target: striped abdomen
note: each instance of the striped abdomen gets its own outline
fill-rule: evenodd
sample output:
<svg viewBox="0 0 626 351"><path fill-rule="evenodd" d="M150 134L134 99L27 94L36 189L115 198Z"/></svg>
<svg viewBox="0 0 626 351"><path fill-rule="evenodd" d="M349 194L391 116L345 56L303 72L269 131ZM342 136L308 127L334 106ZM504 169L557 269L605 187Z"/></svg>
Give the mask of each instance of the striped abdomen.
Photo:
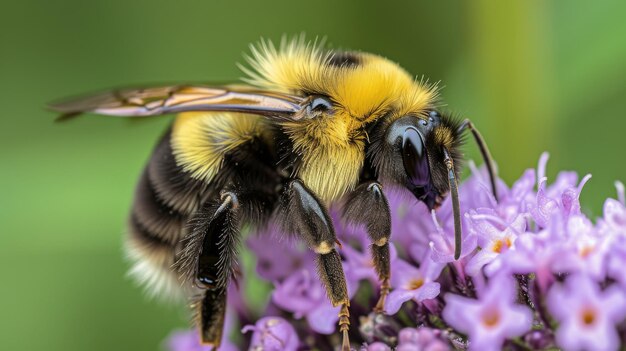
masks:
<svg viewBox="0 0 626 351"><path fill-rule="evenodd" d="M127 241L127 251L134 264L130 272L140 283L144 284L151 295L178 296L181 291L179 280L171 269L180 241L184 236L186 231L185 224L187 220L211 194L208 183L192 178L177 165L170 144L171 134L169 130L160 141L142 174L138 183L129 221L129 235Z"/></svg>

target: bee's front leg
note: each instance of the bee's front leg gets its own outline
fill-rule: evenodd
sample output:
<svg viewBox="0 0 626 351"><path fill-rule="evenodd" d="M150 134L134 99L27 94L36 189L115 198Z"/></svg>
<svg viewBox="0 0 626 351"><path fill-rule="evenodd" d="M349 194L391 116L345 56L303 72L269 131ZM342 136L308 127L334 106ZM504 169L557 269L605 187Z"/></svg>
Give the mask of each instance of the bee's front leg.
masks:
<svg viewBox="0 0 626 351"><path fill-rule="evenodd" d="M388 202L382 190L382 185L374 181L369 181L361 184L350 194L344 207L344 218L351 222L366 225L368 235L372 243L371 248L371 253L374 266L381 282L381 286L380 297L374 309L377 312L384 312L384 307L386 298L390 290L390 255L389 240L391 232L391 223L390 212Z"/></svg>
<svg viewBox="0 0 626 351"><path fill-rule="evenodd" d="M283 193L282 208L287 231L294 233L303 238L311 249L318 255L317 260L318 272L333 306L341 306L339 314L339 325L343 340L342 345L342 350L349 351L350 347L348 332L350 323L349 307L350 301L348 296L346 280L340 256L334 247L337 242L333 225L327 211L313 193L300 180L291 180Z"/></svg>

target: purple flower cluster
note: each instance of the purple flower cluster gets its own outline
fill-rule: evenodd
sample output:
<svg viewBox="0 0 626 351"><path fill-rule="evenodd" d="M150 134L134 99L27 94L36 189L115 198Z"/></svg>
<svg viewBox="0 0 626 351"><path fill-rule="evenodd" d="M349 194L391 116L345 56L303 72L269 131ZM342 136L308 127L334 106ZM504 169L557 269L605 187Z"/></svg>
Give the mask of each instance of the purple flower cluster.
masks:
<svg viewBox="0 0 626 351"><path fill-rule="evenodd" d="M371 312L378 296L379 283L368 250L369 243L364 228L345 226L336 211L332 210L337 236L344 246L341 250L351 301L352 325L350 337L353 345L365 350L532 350L536 349L593 350L615 350L626 345L626 210L624 202L624 187L618 182L618 199L606 199L602 217L593 222L581 210L579 196L590 176L579 179L574 172L561 172L550 185L544 175L548 157L545 153L540 159L538 169L529 169L509 188L500 180L497 184L500 196L497 202L491 194L487 174L470 164L472 175L459 187L463 233L463 248L460 260L454 260L454 234L451 204L448 198L437 212L429 213L425 206L401 193L387 193L392 215L392 290L386 301L386 315ZM247 241L248 247L257 255L257 274L273 286L264 316L240 316L243 335L235 339L240 347L255 350L295 350L334 349L339 343L337 330L338 309L331 306L315 271L313 255L303 247L281 238L276 226L270 224L260 236L253 235ZM188 332L172 336L168 342L172 351L205 350L197 344L197 334ZM222 349L229 350L236 343L225 340Z"/></svg>

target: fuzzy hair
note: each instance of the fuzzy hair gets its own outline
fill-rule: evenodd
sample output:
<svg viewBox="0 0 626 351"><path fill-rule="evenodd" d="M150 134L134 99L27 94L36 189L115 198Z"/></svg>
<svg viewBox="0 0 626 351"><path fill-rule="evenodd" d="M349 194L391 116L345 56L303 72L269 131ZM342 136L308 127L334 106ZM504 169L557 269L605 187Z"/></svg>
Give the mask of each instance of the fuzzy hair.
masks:
<svg viewBox="0 0 626 351"><path fill-rule="evenodd" d="M170 268L174 261L173 255L170 250L165 250L159 251L141 244L131 237L126 241L125 250L127 259L132 262L132 266L127 274L142 286L149 297L169 302L183 302L189 292L184 288L174 271Z"/></svg>
<svg viewBox="0 0 626 351"><path fill-rule="evenodd" d="M268 138L266 122L261 116L245 115L234 113L222 113L190 112L178 115L172 129L172 148L178 164L194 178L210 182L216 175L224 162L224 155L255 138Z"/></svg>

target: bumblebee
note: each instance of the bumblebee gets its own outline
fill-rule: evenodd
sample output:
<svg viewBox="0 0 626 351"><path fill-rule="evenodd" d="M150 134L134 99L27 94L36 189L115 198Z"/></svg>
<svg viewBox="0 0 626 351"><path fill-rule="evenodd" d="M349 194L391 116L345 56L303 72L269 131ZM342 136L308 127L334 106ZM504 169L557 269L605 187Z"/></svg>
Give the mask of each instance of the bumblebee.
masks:
<svg viewBox="0 0 626 351"><path fill-rule="evenodd" d="M86 112L125 118L177 114L176 118L158 143L138 182L128 226L127 249L135 264L131 272L153 292L168 294L182 293L193 298L192 307L203 343L220 346L226 306L226 288L237 275L237 250L242 224L261 226L273 217L283 224L285 232L292 233L305 242L317 255L318 272L333 306L341 306L338 321L343 350L349 350L350 303L333 224L327 210L330 203L342 203L344 219L365 226L371 242L371 253L375 269L380 279L380 298L374 309L381 312L390 289L390 212L382 184L405 188L431 210L438 208L447 194L451 193L455 225L455 258L459 258L461 250L461 228L457 184L462 158L460 148L465 130L470 130L480 148L491 177L492 190L496 198L495 173L488 150L480 134L469 120L462 121L440 111L437 87L416 79L390 60L370 53L330 50L298 39L282 41L279 48L266 41L252 47L247 66L242 66L246 85L214 86L191 84L120 90L53 104L50 108L61 113L61 121Z"/></svg>

